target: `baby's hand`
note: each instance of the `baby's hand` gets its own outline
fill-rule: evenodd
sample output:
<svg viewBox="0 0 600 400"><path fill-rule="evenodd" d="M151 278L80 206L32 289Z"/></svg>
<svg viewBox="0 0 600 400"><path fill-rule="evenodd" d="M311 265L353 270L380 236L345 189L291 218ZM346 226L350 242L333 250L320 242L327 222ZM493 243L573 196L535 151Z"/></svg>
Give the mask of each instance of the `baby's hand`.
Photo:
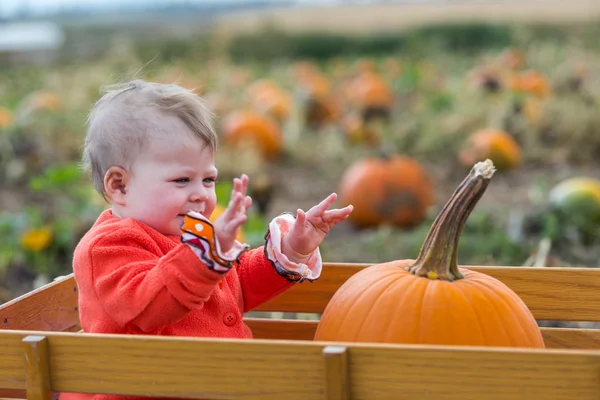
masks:
<svg viewBox="0 0 600 400"><path fill-rule="evenodd" d="M250 207L252 203L251 197L246 195L249 179L247 175L243 174L240 178L233 179L234 185L229 204L225 211L215 220L213 224L215 232L221 251L226 252L230 250L235 242L237 236L242 225L246 222L247 218L246 212Z"/></svg>
<svg viewBox="0 0 600 400"><path fill-rule="evenodd" d="M341 209L337 209L327 210L335 201L337 196L334 192L317 205L313 207L306 213L302 210L298 208L296 219L288 234L283 238L282 245L282 251L292 262L306 262L312 253L315 251L331 228L348 217L353 210L352 204Z"/></svg>

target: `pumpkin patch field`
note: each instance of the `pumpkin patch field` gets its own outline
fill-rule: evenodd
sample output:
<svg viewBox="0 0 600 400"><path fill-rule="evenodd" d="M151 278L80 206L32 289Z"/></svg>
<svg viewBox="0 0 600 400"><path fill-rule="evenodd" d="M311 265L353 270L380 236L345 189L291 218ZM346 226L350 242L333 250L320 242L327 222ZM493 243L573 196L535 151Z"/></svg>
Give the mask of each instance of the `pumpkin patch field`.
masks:
<svg viewBox="0 0 600 400"><path fill-rule="evenodd" d="M250 176L251 214L240 237L254 247L262 244L268 220L281 213L306 209L332 192L338 193L338 205L352 204L356 207L350 218L332 230L320 248L324 261L333 262L383 263L399 259L416 259L436 216L474 164L490 158L498 171L461 231L458 256L460 265L600 268L600 47L594 25L572 28L528 27L486 28L491 42L479 43L469 29L421 30L389 45L391 38L377 40L328 38L337 52L315 51L327 41L319 37L279 37L268 30L251 37L223 40L209 35L161 43L121 40L93 57L69 58L48 65L8 64L0 68L0 304L70 271L71 254L77 242L106 205L79 164L87 114L104 86L136 78L179 84L204 97L213 114L220 141L217 158L219 203L227 205L231 179L244 172ZM500 31L510 33L497 40Z"/></svg>

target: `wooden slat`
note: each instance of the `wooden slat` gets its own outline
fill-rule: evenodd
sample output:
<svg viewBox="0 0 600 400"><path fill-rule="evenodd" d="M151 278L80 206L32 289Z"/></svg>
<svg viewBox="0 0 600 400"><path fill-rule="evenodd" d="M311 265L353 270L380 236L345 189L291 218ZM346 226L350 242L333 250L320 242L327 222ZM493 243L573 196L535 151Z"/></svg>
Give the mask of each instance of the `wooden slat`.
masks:
<svg viewBox="0 0 600 400"><path fill-rule="evenodd" d="M594 321L600 321L600 283L600 270L583 268L543 268L521 267L479 267L469 266L465 268L488 274L500 280L516 292L523 299L537 320ZM313 284L303 283L282 294L259 307L255 311L271 311L321 313L335 292L346 280L370 264L355 264L329 263L325 267L319 280Z"/></svg>
<svg viewBox="0 0 600 400"><path fill-rule="evenodd" d="M370 399L387 400L415 399L424 400L461 400L465 399L494 400L504 399L521 400L542 399L546 400L583 399L598 399L600 391L600 351L556 350L534 350L466 348L442 346L401 346L397 348L382 346L351 346L350 353L351 399L356 400Z"/></svg>
<svg viewBox="0 0 600 400"><path fill-rule="evenodd" d="M222 399L322 399L325 390L322 346L310 346L310 342L280 342L253 340L195 339L184 340L170 337L145 337L139 338L114 335L104 335L55 333L49 337L53 389L62 392L115 393L127 395ZM301 380L301 384L289 384L295 382Z"/></svg>
<svg viewBox="0 0 600 400"><path fill-rule="evenodd" d="M307 340L312 341L317 327L317 321L299 320L272 319L252 318L244 318L244 322L249 326L252 331L254 338L263 339L290 340Z"/></svg>
<svg viewBox="0 0 600 400"><path fill-rule="evenodd" d="M349 354L350 397L354 400L373 399L456 399L475 398L479 400L513 399L518 400L533 399L556 400L560 399L597 400L600 392L600 351L540 349L536 350L451 346L419 346L287 341L204 339L58 333L48 333L53 388L63 392L82 392L204 398L323 400L325 393L324 365L321 352L328 345L347 346Z"/></svg>
<svg viewBox="0 0 600 400"><path fill-rule="evenodd" d="M287 340L313 340L318 321L273 319L245 318L245 322L251 329L255 338L262 339ZM540 328L547 348L566 349L600 349L600 330L592 329L552 328Z"/></svg>
<svg viewBox="0 0 600 400"><path fill-rule="evenodd" d="M72 329L78 324L78 315L77 306L78 302L76 282L71 274L60 281L56 281L17 298L0 306L0 329L20 330L61 331Z"/></svg>
<svg viewBox="0 0 600 400"><path fill-rule="evenodd" d="M25 358L26 388L28 400L52 400L51 383L48 350L48 342L47 337L35 335L24 337L23 343Z"/></svg>
<svg viewBox="0 0 600 400"><path fill-rule="evenodd" d="M537 320L594 321L600 321L600 296L595 295L600 292L600 270L580 268L484 267L469 267L470 269L489 274L502 281L514 290L524 300ZM79 329L78 322L76 284L71 274L59 282L55 282L0 306L0 329L20 329L54 331L75 331ZM275 311L321 313L337 289L351 276L370 264L360 264L326 263L321 278L315 283L304 283L297 286L259 307L256 311Z"/></svg>
<svg viewBox="0 0 600 400"><path fill-rule="evenodd" d="M323 354L325 369L325 377L326 387L325 400L350 400L350 383L348 371L348 349L344 346L326 346L323 350Z"/></svg>
<svg viewBox="0 0 600 400"><path fill-rule="evenodd" d="M25 379L25 368L22 341L23 335L5 334L0 330L0 388L12 390L25 390L26 386ZM7 391L1 392L4 397L14 396L15 392Z"/></svg>
<svg viewBox="0 0 600 400"><path fill-rule="evenodd" d="M25 390L23 389L0 389L0 400L5 399L26 399L27 395Z"/></svg>
<svg viewBox="0 0 600 400"><path fill-rule="evenodd" d="M600 329L553 328L541 328L542 333L546 347L549 348L556 348L589 349L600 349Z"/></svg>

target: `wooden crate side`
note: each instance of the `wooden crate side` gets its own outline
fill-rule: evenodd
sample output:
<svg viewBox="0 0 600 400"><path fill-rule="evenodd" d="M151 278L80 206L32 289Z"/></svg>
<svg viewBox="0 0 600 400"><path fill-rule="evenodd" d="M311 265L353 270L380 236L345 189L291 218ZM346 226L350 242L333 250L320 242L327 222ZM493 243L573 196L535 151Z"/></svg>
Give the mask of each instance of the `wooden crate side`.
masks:
<svg viewBox="0 0 600 400"><path fill-rule="evenodd" d="M593 321L600 321L600 288L600 271L595 269L579 268L543 268L521 267L481 267L469 266L465 268L491 275L506 284L520 296L538 320ZM369 265L361 264L330 263L325 266L320 279L312 284L300 284L259 307L256 311L272 311L322 313L334 293L347 279Z"/></svg>
<svg viewBox="0 0 600 400"><path fill-rule="evenodd" d="M518 267L468 267L497 278L513 289L524 301L538 320L600 321L600 297L596 296L600 289L600 271L582 268L540 268ZM0 329L58 331L77 331L79 327L77 308L77 287L73 276L69 275L63 280L52 283L0 306ZM314 283L303 283L259 307L256 311L273 311L321 313L335 292L348 278L369 265L367 264L356 264L326 263L321 279Z"/></svg>
<svg viewBox="0 0 600 400"><path fill-rule="evenodd" d="M26 386L25 377L25 373L24 354L22 340L24 336L20 334L15 334L10 331L5 331L11 333L0 332L0 389L9 389L5 391L0 391L3 397L9 397L18 394L14 389L24 390Z"/></svg>
<svg viewBox="0 0 600 400"><path fill-rule="evenodd" d="M78 326L79 322L77 307L78 299L76 283L72 274L60 280L51 283L6 303L0 306L0 329L17 330L63 331L73 330Z"/></svg>
<svg viewBox="0 0 600 400"><path fill-rule="evenodd" d="M351 384L351 396L353 400L374 399L388 400L409 399L439 399L452 400L467 399L490 400L507 399L518 400L542 399L547 400L570 399L597 399L600 393L600 351L494 349L422 346L388 347L367 347L351 346L349 353Z"/></svg>
<svg viewBox="0 0 600 400"><path fill-rule="evenodd" d="M51 333L46 336L48 341L52 388L59 391L204 398L275 399L322 399L335 388L338 394L345 391L332 385L345 385L351 399L453 399L476 398L482 400L506 398L521 400L536 398L548 400L574 398L580 400L597 399L600 392L600 351L585 350L539 350L451 346L417 346L285 341L205 339ZM331 362L332 346L344 355ZM347 373L334 375L332 371L343 371L347 363ZM22 349L22 343L16 343L15 348Z"/></svg>
<svg viewBox="0 0 600 400"><path fill-rule="evenodd" d="M260 339L287 340L313 340L318 321L276 319L244 318L245 322L251 329L255 338ZM600 330L592 329L556 328L541 328L546 348L561 349L600 349Z"/></svg>
<svg viewBox="0 0 600 400"><path fill-rule="evenodd" d="M141 337L127 336L54 333L49 338L50 360L53 390L65 392L107 393L127 395L223 399L229 398L262 399L299 399L322 398L325 388L323 377L324 369L321 357L322 346L313 346L308 342L175 338L171 337Z"/></svg>

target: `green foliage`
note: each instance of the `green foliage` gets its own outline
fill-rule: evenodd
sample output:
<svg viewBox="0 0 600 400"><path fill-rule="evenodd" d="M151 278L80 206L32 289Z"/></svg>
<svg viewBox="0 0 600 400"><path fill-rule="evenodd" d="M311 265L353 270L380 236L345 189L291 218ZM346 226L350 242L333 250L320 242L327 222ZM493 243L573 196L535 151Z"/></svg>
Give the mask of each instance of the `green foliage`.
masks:
<svg viewBox="0 0 600 400"><path fill-rule="evenodd" d="M509 26L485 24L481 23L473 23L471 24L453 24L423 27L407 32L405 36L406 51L413 54L422 54L436 49L442 51L448 51L460 53L473 53L503 48L514 42L513 29Z"/></svg>
<svg viewBox="0 0 600 400"><path fill-rule="evenodd" d="M0 270L3 270L12 263L25 263L38 273L43 273L52 277L70 272L72 254L77 243L82 235L91 225L103 208L101 204L92 198L98 196L92 189L89 183L76 164L52 165L39 176L32 178L29 182L33 204L24 208L20 213L0 213L0 232L5 240L0 242ZM31 249L21 243L21 238L38 229L46 229L51 237L50 245L39 250Z"/></svg>
<svg viewBox="0 0 600 400"><path fill-rule="evenodd" d="M278 58L289 59L306 59L323 60L342 55L378 55L400 51L413 54L422 54L433 50L467 52L473 52L505 47L512 42L512 29L507 26L498 26L483 24L461 24L459 25L435 26L422 28L405 32L395 32L372 35L346 35L323 32L297 33L289 33L275 26L269 26L254 34L246 34L235 37L229 45L228 52L232 58L239 61L254 60L270 60Z"/></svg>
<svg viewBox="0 0 600 400"><path fill-rule="evenodd" d="M136 43L135 48L136 56L143 60L153 60L159 63L167 63L187 59L206 60L210 54L210 48L209 43L211 39L207 36L195 36L184 40L176 38L142 40Z"/></svg>
<svg viewBox="0 0 600 400"><path fill-rule="evenodd" d="M400 34L384 34L364 36L335 34L323 32L298 33L292 34L273 26L269 26L254 34L243 35L235 37L228 46L228 54L236 61L284 59L307 59L322 60L341 55L361 55L382 54L397 51L402 47L403 39Z"/></svg>
<svg viewBox="0 0 600 400"><path fill-rule="evenodd" d="M459 260L469 260L469 264L512 266L522 265L530 253L530 248L528 244L521 241L516 241L512 239L507 235L505 218L499 218L487 213L481 212L473 212L466 224L462 233L459 245Z"/></svg>
<svg viewBox="0 0 600 400"><path fill-rule="evenodd" d="M208 61L221 44L206 34L185 38L166 38L149 32L139 33L143 40L134 40L129 48L110 31L69 31L65 50L95 48L89 55L93 62L85 62L82 55L69 58L70 64L50 68L21 66L1 70L0 104L16 111L20 123L0 131L0 172L4 193L18 191L24 202L18 212L0 213L0 270L12 265L27 266L37 272L53 276L70 272L73 248L105 205L78 167L84 122L90 107L97 98L99 86L140 69L140 75L159 74L174 66L184 67L203 83L204 76L228 76L228 70L215 71ZM470 132L483 126L503 124L502 109L513 109L517 98L507 90L491 95L467 86L468 71L499 55L498 49L513 45L527 54L527 66L541 71L551 79L559 63L582 60L590 65L592 76L596 71L595 54L588 49L600 48L599 27L589 26L570 28L485 25L476 23L438 26L373 35L344 35L321 32L293 34L272 26L260 32L234 38L226 49L227 53L255 78L272 78L293 92L295 83L288 73L288 60L313 59L323 66L331 60L350 67L357 57L371 56L377 67L386 72L383 56L400 62L399 75L387 76L398 101L383 135L387 147L419 159L435 168L441 164L448 169L456 168L456 151ZM543 237L553 240L553 250L580 249L579 245L598 245L598 227L581 227L569 216L535 206L538 212L525 220L524 239L516 240L507 233L505 217L476 209L465 227L459 245L459 263L464 264L499 265L521 265ZM596 154L593 139L600 125L595 106L597 102L596 85L586 83L587 97L574 93L539 100L543 113L542 123L535 127L513 113L508 116L525 124L525 128L514 134L524 143L532 143L524 151L525 160L548 136L556 142L543 148L541 161L556 165L570 160L552 157L560 150L575 149L577 153ZM321 249L325 261L378 262L401 258L416 257L433 219L431 218L414 229L404 230L382 227L366 232L354 232L346 226L335 227L344 232L328 236ZM286 143L285 169L299 160L299 152L306 150L310 164L325 172L307 184L300 172L284 185L310 185L335 185L344 163L375 149L348 148L334 129L313 135L293 114L291 122L283 127L286 140L298 140ZM56 93L64 102L64 108L56 112L39 111L22 119L19 110L29 94L40 89ZM255 247L263 244L268 221L253 208L243 229L248 243ZM52 243L41 251L25 250L20 239L24 233L41 228L50 230ZM219 204L226 206L231 195L232 181L223 179L216 187ZM243 105L244 87L230 87L223 93L232 104ZM297 186L292 190L282 190L290 207L297 207L295 194L304 189ZM566 138L583 138L592 145L572 145ZM218 79L208 78L207 87L222 90ZM513 176L494 184L525 183ZM9 166L20 173L17 180L5 173ZM598 260L590 256L581 262L590 265ZM89 46L70 45L89 38ZM340 81L330 80L337 91ZM310 139L321 140L316 147Z"/></svg>
<svg viewBox="0 0 600 400"><path fill-rule="evenodd" d="M246 241L251 247L256 247L264 244L264 237L267 231L268 225L268 221L254 210L252 207L248 212L248 219L243 226L243 230ZM223 180L218 182L215 188L217 199L217 203L225 207L228 205L233 187L233 182L230 180Z"/></svg>

